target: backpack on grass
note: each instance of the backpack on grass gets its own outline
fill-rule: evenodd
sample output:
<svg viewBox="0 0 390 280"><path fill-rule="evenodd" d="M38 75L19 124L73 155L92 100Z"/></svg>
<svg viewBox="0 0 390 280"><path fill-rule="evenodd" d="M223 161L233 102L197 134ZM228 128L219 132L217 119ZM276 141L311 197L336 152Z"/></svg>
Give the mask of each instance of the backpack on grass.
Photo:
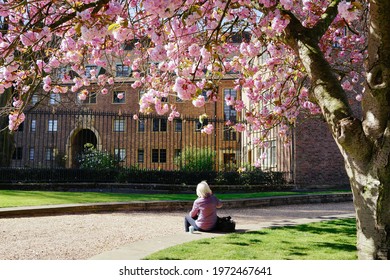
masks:
<svg viewBox="0 0 390 280"><path fill-rule="evenodd" d="M231 216L228 216L224 217L217 217L217 221L216 230L223 232L234 232L236 224L234 220L231 219Z"/></svg>

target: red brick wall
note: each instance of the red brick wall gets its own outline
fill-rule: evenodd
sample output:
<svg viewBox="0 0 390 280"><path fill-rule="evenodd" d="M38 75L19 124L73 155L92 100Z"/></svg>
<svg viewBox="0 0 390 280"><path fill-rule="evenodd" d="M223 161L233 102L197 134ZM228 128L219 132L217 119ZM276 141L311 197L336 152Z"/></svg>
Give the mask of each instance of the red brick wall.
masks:
<svg viewBox="0 0 390 280"><path fill-rule="evenodd" d="M347 177L342 156L331 134L327 125L323 120L315 119L308 119L300 122L295 131L295 183L298 185L347 185L349 181Z"/></svg>

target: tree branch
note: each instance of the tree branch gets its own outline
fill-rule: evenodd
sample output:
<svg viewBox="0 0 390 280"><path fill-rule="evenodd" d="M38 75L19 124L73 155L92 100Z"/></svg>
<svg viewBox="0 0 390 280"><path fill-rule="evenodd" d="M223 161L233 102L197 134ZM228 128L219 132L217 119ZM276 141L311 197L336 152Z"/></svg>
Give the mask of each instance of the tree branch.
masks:
<svg viewBox="0 0 390 280"><path fill-rule="evenodd" d="M324 56L319 46L319 42L322 36L329 27L333 20L337 15L337 4L341 1L333 0L327 10L324 17L312 28L306 28L301 23L293 14L289 14L291 19L289 24L286 29L286 42L295 50L306 70L311 80L312 90L311 94L315 101L320 107L323 115L331 130L332 134L335 139L352 157L360 161L369 156L372 145L364 134L361 121L353 117L353 113L349 103L345 92L342 88L339 80L336 76L331 66ZM357 133L360 137L355 137Z"/></svg>
<svg viewBox="0 0 390 280"><path fill-rule="evenodd" d="M90 8L94 8L91 14L96 14L103 6L107 4L110 0L99 0L101 1L85 4L83 5L76 11L72 13L66 15L62 17L57 21L53 23L50 25L49 26L50 29L54 29L65 23L74 18L77 14L78 13L86 10Z"/></svg>
<svg viewBox="0 0 390 280"><path fill-rule="evenodd" d="M338 13L338 4L342 1L340 0L333 0L329 5L319 21L317 22L313 28L311 28L311 32L312 36L317 36L317 40L320 40L321 38L326 32Z"/></svg>

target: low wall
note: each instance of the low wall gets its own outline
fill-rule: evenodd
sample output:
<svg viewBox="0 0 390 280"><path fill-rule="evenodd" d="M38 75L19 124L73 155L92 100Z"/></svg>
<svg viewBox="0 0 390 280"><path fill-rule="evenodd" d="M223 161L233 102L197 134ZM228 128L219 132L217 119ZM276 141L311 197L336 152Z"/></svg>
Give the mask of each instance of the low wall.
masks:
<svg viewBox="0 0 390 280"><path fill-rule="evenodd" d="M154 201L138 202L105 203L88 204L66 205L59 205L31 207L0 208L0 218L41 216L79 214L102 213L107 212L120 212L143 211L188 211L192 208L193 201ZM352 201L352 193L339 193L337 194L300 195L271 197L263 198L228 200L223 201L225 208L244 208L265 207L281 205L302 204L319 203L342 202Z"/></svg>
<svg viewBox="0 0 390 280"><path fill-rule="evenodd" d="M109 183L20 183L10 184L4 183L0 185L0 190L15 190L48 191L81 192L99 192L122 193L195 193L196 189L196 185L184 185L162 184L131 184ZM349 185L298 185L286 184L284 185L212 185L211 187L214 193L254 192L271 191L290 191L321 190L343 189L349 190Z"/></svg>

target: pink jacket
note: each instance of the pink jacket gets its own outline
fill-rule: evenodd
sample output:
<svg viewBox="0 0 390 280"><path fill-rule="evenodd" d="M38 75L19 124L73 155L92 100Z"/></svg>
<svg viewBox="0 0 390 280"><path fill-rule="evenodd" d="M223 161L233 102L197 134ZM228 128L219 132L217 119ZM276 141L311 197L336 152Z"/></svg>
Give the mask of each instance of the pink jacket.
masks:
<svg viewBox="0 0 390 280"><path fill-rule="evenodd" d="M198 198L194 201L192 210L190 212L190 216L194 218L194 217L199 216L196 220L196 225L201 229L206 231L208 230L212 230L216 224L217 220L217 210L215 209L222 207L221 201L213 195L211 195L205 198Z"/></svg>

